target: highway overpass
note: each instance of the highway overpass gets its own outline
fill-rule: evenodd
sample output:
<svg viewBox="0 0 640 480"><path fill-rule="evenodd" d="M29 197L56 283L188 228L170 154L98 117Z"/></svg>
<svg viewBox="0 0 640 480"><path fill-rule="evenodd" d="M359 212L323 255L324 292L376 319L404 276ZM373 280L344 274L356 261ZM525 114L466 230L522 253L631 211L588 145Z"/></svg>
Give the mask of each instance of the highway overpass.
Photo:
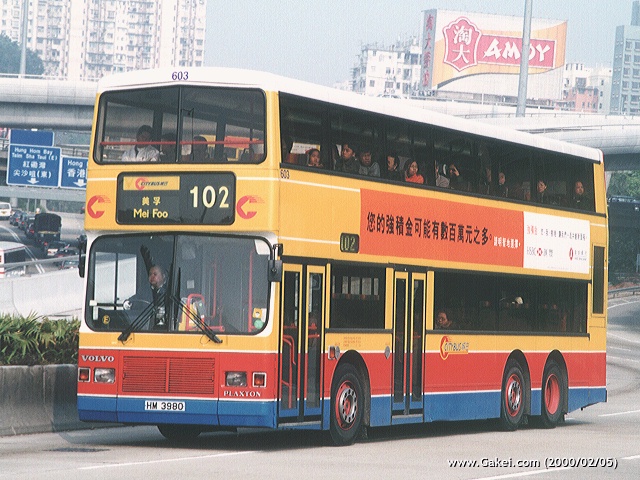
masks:
<svg viewBox="0 0 640 480"><path fill-rule="evenodd" d="M605 167L608 171L640 169L640 117L609 116L542 109L538 107L529 107L524 117L515 117L515 106L474 103L464 103L427 98L423 100L394 99L389 101L405 102L417 107L546 136L603 150L605 157ZM13 75L1 75L0 80L0 127L62 131L90 132L97 86L96 82L37 77L20 77ZM0 197L65 200L84 201L83 191L0 186ZM0 178L6 177L7 141L0 140ZM88 147L83 145L86 154Z"/></svg>

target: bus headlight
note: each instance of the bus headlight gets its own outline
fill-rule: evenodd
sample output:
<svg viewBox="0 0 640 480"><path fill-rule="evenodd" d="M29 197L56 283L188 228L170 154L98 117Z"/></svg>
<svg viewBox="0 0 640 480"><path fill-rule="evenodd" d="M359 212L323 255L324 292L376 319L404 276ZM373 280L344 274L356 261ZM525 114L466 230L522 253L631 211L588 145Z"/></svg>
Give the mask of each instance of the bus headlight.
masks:
<svg viewBox="0 0 640 480"><path fill-rule="evenodd" d="M94 381L97 383L115 383L115 369L107 368L96 368L94 372Z"/></svg>
<svg viewBox="0 0 640 480"><path fill-rule="evenodd" d="M239 387L247 387L247 376L246 372L226 372L226 386Z"/></svg>

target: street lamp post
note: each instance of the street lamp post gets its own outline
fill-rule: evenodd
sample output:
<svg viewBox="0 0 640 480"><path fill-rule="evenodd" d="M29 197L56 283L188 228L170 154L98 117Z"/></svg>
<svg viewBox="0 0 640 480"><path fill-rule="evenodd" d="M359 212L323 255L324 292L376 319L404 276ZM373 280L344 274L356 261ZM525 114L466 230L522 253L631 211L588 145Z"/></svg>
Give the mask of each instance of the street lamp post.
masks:
<svg viewBox="0 0 640 480"><path fill-rule="evenodd" d="M532 0L525 0L525 5L523 31L521 55L520 68L516 117L522 117L525 115L527 92L528 71L529 63L530 43L532 8Z"/></svg>

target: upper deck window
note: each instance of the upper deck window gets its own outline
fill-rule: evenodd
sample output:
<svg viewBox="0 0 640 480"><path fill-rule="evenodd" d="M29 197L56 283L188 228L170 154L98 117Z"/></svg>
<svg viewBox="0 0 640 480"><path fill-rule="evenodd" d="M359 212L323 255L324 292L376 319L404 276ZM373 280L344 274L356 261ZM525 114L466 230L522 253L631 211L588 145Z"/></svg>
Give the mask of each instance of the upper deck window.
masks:
<svg viewBox="0 0 640 480"><path fill-rule="evenodd" d="M207 164L212 163L259 163L265 158L265 98L262 91L257 90L210 87L159 87L105 92L100 99L94 157L97 163L141 163L150 162Z"/></svg>

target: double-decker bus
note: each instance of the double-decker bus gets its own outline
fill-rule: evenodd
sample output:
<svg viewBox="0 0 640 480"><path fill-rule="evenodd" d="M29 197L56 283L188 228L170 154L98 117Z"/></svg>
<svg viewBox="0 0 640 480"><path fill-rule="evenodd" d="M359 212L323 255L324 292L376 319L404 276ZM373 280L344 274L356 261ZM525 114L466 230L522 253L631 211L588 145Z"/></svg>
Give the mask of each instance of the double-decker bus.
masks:
<svg viewBox="0 0 640 480"><path fill-rule="evenodd" d="M103 79L98 90L88 176L86 214L86 295L78 359L78 409L81 420L157 425L164 437L179 441L209 431L248 427L327 430L335 444L351 444L364 428L446 420L495 419L507 430L515 430L531 417L539 417L541 425L552 427L563 421L566 413L606 400L606 313L607 223L603 156L596 150L434 113L403 101L365 97L258 72L204 68L132 72ZM229 158L228 152L243 147L242 158ZM316 152L312 167L305 157Z"/></svg>

